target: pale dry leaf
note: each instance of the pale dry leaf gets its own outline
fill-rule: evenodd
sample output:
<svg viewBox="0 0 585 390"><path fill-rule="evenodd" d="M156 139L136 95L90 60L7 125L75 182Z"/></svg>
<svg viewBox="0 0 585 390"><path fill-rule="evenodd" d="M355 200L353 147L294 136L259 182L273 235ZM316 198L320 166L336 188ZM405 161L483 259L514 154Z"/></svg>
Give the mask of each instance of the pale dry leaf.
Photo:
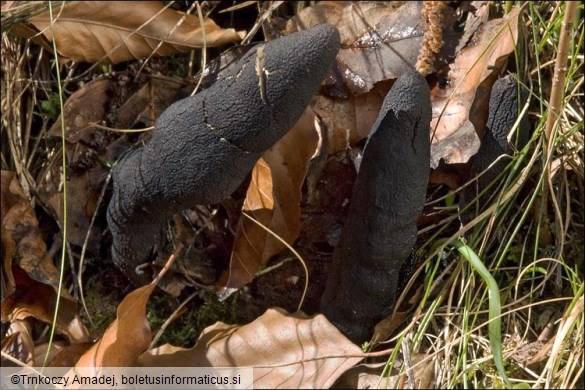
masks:
<svg viewBox="0 0 585 390"><path fill-rule="evenodd" d="M311 109L307 109L296 124L286 135L264 154L254 167L251 174L252 179L248 188L242 211L263 224L288 243L292 244L300 232L300 218L301 188L307 172L309 161L317 146L318 136L314 126L315 117ZM230 289L237 289L251 282L256 272L274 255L286 247L271 234L248 218L242 216L238 224L229 269L221 279L226 281L220 284Z"/></svg>
<svg viewBox="0 0 585 390"><path fill-rule="evenodd" d="M475 34L470 45L462 50L455 59L449 74L449 85L445 88L436 88L432 91L433 97L433 118L431 124L432 137L431 156L431 167L436 168L442 158L447 164L465 163L478 151L480 143L477 133L483 131L487 118L487 107L491 86L497 77L500 70L504 68L509 55L514 52L518 37L518 21L521 8L516 8L503 18L486 22Z"/></svg>
<svg viewBox="0 0 585 390"><path fill-rule="evenodd" d="M156 50L156 55L163 56L187 52L195 48L220 46L243 39L243 32L237 32L233 29L221 29L212 19L206 18L202 27L198 15L188 14L167 8L162 2L151 1L134 2L130 1L106 2L67 2L61 7L53 7L53 20L48 12L30 18L28 22L41 32L44 38L51 42L55 40L59 55L67 59L92 63L99 61L116 64L124 61L147 58Z"/></svg>
<svg viewBox="0 0 585 390"><path fill-rule="evenodd" d="M289 314L281 309L270 309L250 324L240 326L217 323L205 329L192 349L177 349L167 345L147 352L141 356L140 362L142 366L217 367L254 367L254 388L329 388L341 374L361 361L364 355L360 348L347 339L343 334L322 315L308 316L302 313Z"/></svg>
<svg viewBox="0 0 585 390"><path fill-rule="evenodd" d="M146 305L149 298L156 285L148 284L133 291L125 297L118 307L117 312L117 317L100 338L79 360L75 366L79 368L86 367L100 368L105 367L136 367L138 356L149 347L151 340L151 330L146 315Z"/></svg>

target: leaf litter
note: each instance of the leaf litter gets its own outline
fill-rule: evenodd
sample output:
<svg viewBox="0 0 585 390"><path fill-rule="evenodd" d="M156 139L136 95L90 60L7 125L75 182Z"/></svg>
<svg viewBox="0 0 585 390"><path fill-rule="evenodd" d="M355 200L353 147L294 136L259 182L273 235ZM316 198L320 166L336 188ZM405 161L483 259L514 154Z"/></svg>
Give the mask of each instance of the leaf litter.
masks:
<svg viewBox="0 0 585 390"><path fill-rule="evenodd" d="M255 377L255 387L330 387L342 373L364 358L360 349L351 343L321 315L290 314L280 309L270 309L250 324L241 326L218 323L206 329L191 350L168 345L147 351L151 334L144 308L155 286L149 285L134 291L119 305L118 316L99 341L84 353L82 347L73 354L84 354L77 362L77 366L154 365L221 365L232 359L240 365L262 366ZM328 129L330 159L337 157L366 139L384 96L398 73L414 65L424 30L420 17L420 5L409 3L395 8L386 4L323 2L302 10L286 24L285 32L290 33L323 22L338 26L344 42L332 73L313 102L312 109ZM481 134L487 117L486 104L493 81L514 49L518 38L519 8L502 19L487 21L478 14L479 22L462 34L453 32L454 16L446 17L444 51L435 65L436 70L447 76L448 84L434 83L432 165L465 163L478 149L477 134ZM291 245L300 234L303 200L301 192L311 157L315 151L317 136L310 123L314 114L307 114L287 136L261 159L254 169L242 209L261 221ZM94 43L124 26L113 18L119 10L105 8L103 16L110 24L83 45L64 45L70 37L61 27L73 22L73 33L89 20L82 15L92 2L86 2L71 11L64 7L55 25L55 36L51 35L43 15L30 20L28 28L41 30L44 45L54 38L61 56L77 61L116 63L151 54L152 47L159 47L159 54L166 55L184 51L203 44L196 32L191 42L157 44L164 39L159 32L152 39L140 31L120 43L99 48ZM106 105L111 81L96 80L72 95L65 106L68 133L66 146L69 161L76 161L91 148L112 162L128 141L110 139L95 149L97 129L86 130L108 117ZM230 269L232 279L223 277L235 289L250 282L258 269L284 247L272 235L239 217ZM151 124L161 111L186 91L184 83L156 82L153 77L123 100L117 119L109 122L116 127L131 127L137 123ZM72 241L79 246L96 209L95 194L102 184L106 168L98 164L80 174L73 173L71 185L78 197L69 211L77 223L68 230L82 232ZM5 274L13 290L23 286L50 295L55 293L54 286L47 290L34 284L39 275L52 274L46 286L53 286L56 269L33 263L47 269L33 278L17 268L16 278L13 274L17 240L10 241L10 217L5 224L4 177L3 171L2 230ZM61 178L56 164L39 181L48 187L43 199L60 215L58 185ZM242 36L231 29L222 30L208 18L206 28L207 47L240 40ZM31 315L45 321L51 304L46 304L44 309L25 308L9 319L16 321ZM165 8L158 17L173 25L184 16ZM9 312L16 313L17 303L3 301L2 316ZM76 334L65 325L58 325L58 329L79 340L84 338L83 332ZM440 182L453 183L452 173L445 173ZM144 15L153 15L163 8L152 6ZM37 258L44 258L41 244L36 249ZM99 244L99 235L92 235L92 246ZM190 28L198 28L199 19L195 17ZM30 299L43 302L38 293ZM177 28L177 38L186 32ZM156 43L147 50L147 42ZM64 292L63 297L75 302ZM76 306L67 310L76 313Z"/></svg>
<svg viewBox="0 0 585 390"><path fill-rule="evenodd" d="M79 1L54 7L52 13L48 12L30 18L27 25L14 27L12 32L41 44L52 52L51 42L55 41L59 55L65 60L80 62L102 62L106 64L115 64L131 60L148 58L156 48L156 54L162 56L187 52L195 48L219 46L243 39L243 33L239 33L232 29L221 29L213 20L206 18L202 26L198 16L177 11L169 8L160 2L143 2L137 7L135 2L127 1L100 3L89 1Z"/></svg>

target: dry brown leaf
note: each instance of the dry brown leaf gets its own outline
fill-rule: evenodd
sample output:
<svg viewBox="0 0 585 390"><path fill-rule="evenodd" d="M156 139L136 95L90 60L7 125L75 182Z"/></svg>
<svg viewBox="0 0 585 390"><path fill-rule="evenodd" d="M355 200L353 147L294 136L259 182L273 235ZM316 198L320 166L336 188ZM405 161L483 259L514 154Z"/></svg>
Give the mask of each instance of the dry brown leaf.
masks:
<svg viewBox="0 0 585 390"><path fill-rule="evenodd" d="M52 323L59 283L59 273L47 251L46 245L38 227L39 223L31 206L18 181L14 172L1 171L1 219L3 263L3 277L7 284L3 283L2 308L1 316L3 321L21 320L31 316L47 323ZM65 289L60 290L61 302L57 320L57 330L75 341L85 341L88 337L88 333L78 316L76 303Z"/></svg>
<svg viewBox="0 0 585 390"><path fill-rule="evenodd" d="M2 353L10 356L28 365L32 365L33 363L35 348L30 332L33 327L30 323L30 321L17 320L11 322L10 326L6 334L2 340L1 347ZM3 367L11 366L16 366L16 364L3 356L1 362Z"/></svg>
<svg viewBox="0 0 585 390"><path fill-rule="evenodd" d="M150 284L135 290L126 296L117 308L117 317L108 328L103 335L77 362L76 367L91 367L95 368L108 367L134 367L137 363L138 356L147 349L151 341L151 330L146 315L146 305L149 298L156 285Z"/></svg>
<svg viewBox="0 0 585 390"><path fill-rule="evenodd" d="M362 2L364 3L328 4L319 4L304 9L287 23L286 32L291 32L308 28L315 24L328 23L336 26L340 32L342 47L337 55L334 67L334 78L339 81L353 94L358 95L368 92L376 83L383 80L394 79L408 69L413 69L420 49L424 27L420 17L420 10L422 6L420 2L407 2L397 9L390 3ZM341 93L334 95L346 97L348 94Z"/></svg>
<svg viewBox="0 0 585 390"><path fill-rule="evenodd" d="M54 287L39 282L30 278L20 267L13 265L12 270L16 285L16 290L12 295L4 296L1 305L1 319L3 322L21 320L31 317L33 317L47 324L52 324L57 296ZM67 335L71 341L78 342L84 342L89 339L89 335L77 312L77 305L66 292L67 291L63 290L57 317L56 328L57 332Z"/></svg>
<svg viewBox="0 0 585 390"><path fill-rule="evenodd" d="M487 118L487 107L491 87L500 70L504 68L508 56L514 52L518 36L518 20L521 8L516 8L503 18L487 22L477 32L472 39L473 44L463 49L456 58L449 74L449 85L445 88L436 88L433 92L433 119L430 125L433 133L431 152L431 167L436 168L442 158L447 164L466 163L470 157L477 153L480 143L477 132L483 131Z"/></svg>
<svg viewBox="0 0 585 390"><path fill-rule="evenodd" d="M229 325L220 322L205 329L194 347L190 349L177 349L168 345L148 351L141 356L140 361L141 366L214 367L254 367L254 388L329 388L340 375L363 359L364 355L360 348L352 343L333 325L322 315L309 317L301 313L289 314L281 309L269 309L261 316L251 323L243 326Z"/></svg>
<svg viewBox="0 0 585 390"><path fill-rule="evenodd" d="M233 29L221 29L213 20L206 18L202 27L198 16L177 11L165 7L164 3L152 1L134 2L130 1L108 2L69 2L60 7L53 7L53 22L49 11L31 18L27 22L41 32L44 39L51 43L54 38L60 56L74 61L116 63L130 60L147 58L156 50L156 55L163 56L187 52L194 48L219 46L242 39L244 34ZM21 29L10 30L14 33L30 37L31 31L25 31Z"/></svg>
<svg viewBox="0 0 585 390"><path fill-rule="evenodd" d="M67 348L70 344L64 341L60 340L53 340L50 346L50 351L49 348L49 343L46 343L35 346L35 353L34 362L32 367L41 367L45 365L45 357L47 357L47 361L51 361L62 349ZM47 355L48 349L49 351Z"/></svg>
<svg viewBox="0 0 585 390"><path fill-rule="evenodd" d="M9 210L16 204L22 202L21 193L21 188L17 181L15 172L0 171L0 221L2 252L2 271L1 275L2 279L1 287L2 297L6 297L14 292L16 288L14 278L12 274L12 262L17 252L16 241L11 236L9 232L5 227L3 221ZM9 188L14 185L14 189Z"/></svg>
<svg viewBox="0 0 585 390"><path fill-rule="evenodd" d="M404 362L397 361L394 367L388 367L386 363L364 364L357 365L346 371L336 382L332 388L337 389L349 388L364 389L373 389L412 388L406 386L406 374L403 367L401 375L398 368L402 366ZM411 374L414 380L414 389L426 389L434 388L435 380L434 363L436 359L434 356L427 354L413 354L411 357Z"/></svg>
<svg viewBox="0 0 585 390"><path fill-rule="evenodd" d="M383 373L388 370L386 361L381 363L363 364L357 365L344 372L338 379L331 388L334 389L362 389L391 388L388 376L382 377Z"/></svg>
<svg viewBox="0 0 585 390"><path fill-rule="evenodd" d="M319 2L313 6L305 8L287 22L286 33L306 29L318 24L327 23L335 26L339 29L342 45L333 67L333 75L325 81L325 88L332 96L345 97L367 93L380 81L395 79L405 72L414 69L420 51L425 25L421 16L422 2L403 2L398 6L393 2ZM442 49L437 58L437 67L442 66L452 57L461 35L452 31L454 19L452 8L444 9L445 17Z"/></svg>
<svg viewBox="0 0 585 390"><path fill-rule="evenodd" d="M107 113L108 98L111 81L104 78L95 80L86 84L69 97L64 106L63 113L65 117L67 159L70 163L68 171L67 193L68 199L67 209L68 223L67 227L69 243L79 246L83 245L90 223L92 213L88 213L88 200L92 197L99 197L103 182L107 175L107 170L95 161L98 154L95 149L89 146L106 142L106 134L91 127L91 123L102 123ZM37 179L37 187L39 198L54 214L63 227L64 218L62 184L62 163L60 158L56 158L49 162L49 166L43 171ZM88 243L88 248L99 248L100 233L95 225L91 232ZM49 133L50 137L61 137L61 121L59 116ZM87 170L75 173L70 169L72 165L87 166Z"/></svg>
<svg viewBox="0 0 585 390"><path fill-rule="evenodd" d="M328 129L329 147L329 153L332 154L343 151L347 151L351 145L354 145L368 136L378 114L384 98L389 89L389 83L378 83L373 89L364 95L356 96L350 96L346 99L336 99L323 95L319 95L314 98L313 109L319 116Z"/></svg>
<svg viewBox="0 0 585 390"><path fill-rule="evenodd" d="M430 388L434 388L436 382L435 369L435 364L436 358L434 354L426 353L418 353L411 356L411 366L413 371L412 373L414 380L415 388L419 389Z"/></svg>
<svg viewBox="0 0 585 390"><path fill-rule="evenodd" d="M115 127L127 128L132 126L135 122L142 123L146 126L153 126L156 120L165 109L177 100L189 96L195 86L192 80L175 77L168 77L160 75L149 75L149 79L141 88L126 99L119 109L116 119Z"/></svg>
<svg viewBox="0 0 585 390"><path fill-rule="evenodd" d="M263 224L288 243L292 244L300 232L300 216L301 188L307 172L309 161L317 146L318 136L314 126L315 117L311 109L307 109L296 125L257 162L251 174L252 179L248 189L242 211ZM286 247L264 229L243 215L238 223L229 270L224 273L220 285L229 289L237 289L251 282L256 272L274 255Z"/></svg>
<svg viewBox="0 0 585 390"><path fill-rule="evenodd" d="M86 342L84 343L74 344L63 347L56 352L47 363L47 367L71 367L75 365L81 357L89 348L93 346L93 342Z"/></svg>

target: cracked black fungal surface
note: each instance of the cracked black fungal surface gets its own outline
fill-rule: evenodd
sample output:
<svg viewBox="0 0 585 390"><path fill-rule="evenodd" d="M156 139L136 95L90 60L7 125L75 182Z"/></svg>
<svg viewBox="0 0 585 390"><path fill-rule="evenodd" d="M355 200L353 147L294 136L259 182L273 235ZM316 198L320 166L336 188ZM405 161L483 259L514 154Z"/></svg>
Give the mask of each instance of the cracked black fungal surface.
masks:
<svg viewBox="0 0 585 390"><path fill-rule="evenodd" d="M471 220L494 201L494 197L498 192L498 186L489 187L490 183L494 182L503 171L511 159L504 157L495 162L502 155L512 156L515 148L521 149L528 142L529 124L526 115L520 120L519 127L509 142L508 137L518 117L520 106L524 104L526 97L519 93L519 87L514 75L508 75L497 80L494 84L490 95L488 120L478 153L474 156L471 167L472 176L477 176L487 169L476 181L465 188L462 192L460 206L462 210L461 219L464 224Z"/></svg>
<svg viewBox="0 0 585 390"><path fill-rule="evenodd" d="M150 281L151 275L139 275L134 271L137 266L150 260L153 248L160 240L164 223L169 216L194 205L219 203L236 189L265 151L275 143L294 125L305 109L331 66L339 47L339 34L335 28L325 25L320 26L269 42L264 45L263 75L265 91L260 89L259 76L255 68L257 47L248 52L223 78L207 90L173 104L164 111L157 120L152 138L148 144L125 155L113 168L113 195L108 208L107 219L113 238L112 250L113 260L132 281L142 284Z"/></svg>
<svg viewBox="0 0 585 390"><path fill-rule="evenodd" d="M430 128L431 114L430 91L424 78L415 72L405 74L398 78L385 99L379 115L367 142L356 183L348 217L345 223L340 241L336 248L326 289L322 299L322 308L327 318L353 341L359 344L370 339L376 323L388 315L393 306L401 264L411 256L417 237L416 218L422 210L428 181L430 162Z"/></svg>

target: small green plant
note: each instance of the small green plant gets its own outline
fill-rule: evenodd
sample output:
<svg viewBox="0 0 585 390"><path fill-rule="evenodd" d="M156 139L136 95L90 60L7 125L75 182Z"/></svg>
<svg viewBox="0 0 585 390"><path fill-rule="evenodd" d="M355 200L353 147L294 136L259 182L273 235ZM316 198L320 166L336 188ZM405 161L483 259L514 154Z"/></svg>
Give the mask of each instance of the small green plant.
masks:
<svg viewBox="0 0 585 390"><path fill-rule="evenodd" d="M59 93L54 93L50 95L49 94L48 99L40 101L40 105L42 112L48 116L52 120L56 119L61 111L60 106Z"/></svg>

